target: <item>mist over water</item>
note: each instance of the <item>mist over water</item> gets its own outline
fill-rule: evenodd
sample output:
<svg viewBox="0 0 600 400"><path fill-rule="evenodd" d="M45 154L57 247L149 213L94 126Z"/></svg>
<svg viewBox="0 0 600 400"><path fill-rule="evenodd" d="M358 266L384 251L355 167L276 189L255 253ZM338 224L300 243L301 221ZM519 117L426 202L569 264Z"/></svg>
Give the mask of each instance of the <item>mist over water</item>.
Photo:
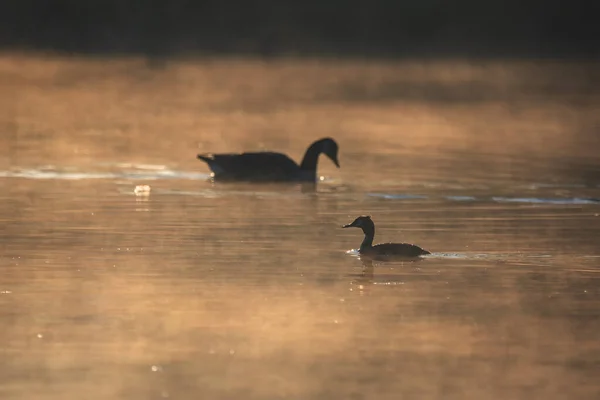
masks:
<svg viewBox="0 0 600 400"><path fill-rule="evenodd" d="M0 235L0 344L0 399L151 399L155 398L210 399L387 399L410 398L477 399L596 399L600 391L597 381L600 321L600 163L598 159L600 119L597 65L592 62L417 60L399 62L283 59L272 61L245 59L168 60L160 69L140 58L94 59L7 54L0 56ZM299 161L310 142L330 135L340 144L340 170L322 156L316 190L297 185L212 183L206 165L195 158L198 152L230 152L264 149L282 151ZM375 242L413 242L433 253L420 260L365 263L355 253L363 238L360 229L340 229L359 215L371 215L376 225Z"/></svg>

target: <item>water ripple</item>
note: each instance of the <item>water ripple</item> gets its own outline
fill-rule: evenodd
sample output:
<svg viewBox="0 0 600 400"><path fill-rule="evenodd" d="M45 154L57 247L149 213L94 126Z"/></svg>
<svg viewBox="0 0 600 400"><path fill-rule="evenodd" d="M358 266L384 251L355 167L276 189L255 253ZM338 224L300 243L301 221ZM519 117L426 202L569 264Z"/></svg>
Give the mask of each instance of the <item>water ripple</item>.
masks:
<svg viewBox="0 0 600 400"><path fill-rule="evenodd" d="M125 166L132 169L117 171L77 171L61 170L50 167L28 169L23 168L4 171L0 171L0 177L11 178L18 178L48 180L75 180L98 179L124 179L147 180L173 179L190 180L208 180L211 175L204 173L200 173L170 170L163 166L140 165L126 164Z"/></svg>
<svg viewBox="0 0 600 400"><path fill-rule="evenodd" d="M492 197L492 200L498 202L516 202L521 203L544 204L575 204L579 205L584 204L600 204L600 199L588 198L527 198L513 197L515 198L505 197Z"/></svg>
<svg viewBox="0 0 600 400"><path fill-rule="evenodd" d="M421 199L426 199L429 197L421 195L403 194L397 194L375 193L367 193L367 196L372 197L387 199L398 199L402 200Z"/></svg>

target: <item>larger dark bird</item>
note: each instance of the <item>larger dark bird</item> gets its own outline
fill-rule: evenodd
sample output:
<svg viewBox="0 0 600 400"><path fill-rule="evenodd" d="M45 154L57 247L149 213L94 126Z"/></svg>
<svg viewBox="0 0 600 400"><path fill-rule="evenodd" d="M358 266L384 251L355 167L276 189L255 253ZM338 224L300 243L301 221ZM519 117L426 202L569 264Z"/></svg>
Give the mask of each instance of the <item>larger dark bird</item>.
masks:
<svg viewBox="0 0 600 400"><path fill-rule="evenodd" d="M318 179L316 172L319 155L323 153L331 159L339 169L337 142L330 138L323 138L311 144L308 148L300 165L297 164L285 154L274 152L253 152L222 154L198 154L198 159L205 161L212 171L212 177L216 180L244 181L255 182L282 182L286 181L309 182L314 182Z"/></svg>

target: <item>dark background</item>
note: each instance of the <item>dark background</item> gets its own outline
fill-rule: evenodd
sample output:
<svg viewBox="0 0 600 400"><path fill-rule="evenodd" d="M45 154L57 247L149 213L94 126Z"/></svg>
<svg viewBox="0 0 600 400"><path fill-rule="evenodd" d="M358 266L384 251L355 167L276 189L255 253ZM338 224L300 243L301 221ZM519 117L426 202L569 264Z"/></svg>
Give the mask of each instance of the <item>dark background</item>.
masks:
<svg viewBox="0 0 600 400"><path fill-rule="evenodd" d="M76 53L130 53L162 55L199 54L257 54L268 56L285 54L304 55L324 55L441 56L448 55L597 57L599 50L600 24L598 18L599 2L595 0L520 0L360 0L305 0L301 1L255 0L242 1L222 0L195 1L179 0L4 0L0 6L0 49L37 49Z"/></svg>

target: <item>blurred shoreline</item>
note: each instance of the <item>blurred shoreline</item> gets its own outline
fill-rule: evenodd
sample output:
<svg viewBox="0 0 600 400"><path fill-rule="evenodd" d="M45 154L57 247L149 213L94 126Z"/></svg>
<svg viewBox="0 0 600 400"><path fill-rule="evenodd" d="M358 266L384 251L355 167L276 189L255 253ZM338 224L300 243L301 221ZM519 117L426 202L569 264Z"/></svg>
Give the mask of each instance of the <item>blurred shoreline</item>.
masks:
<svg viewBox="0 0 600 400"><path fill-rule="evenodd" d="M0 49L55 51L68 54L134 54L155 57L168 57L189 54L208 56L223 55L253 55L265 58L282 56L394 58L417 57L450 58L456 57L485 58L509 57L528 58L543 57L597 59L600 51L596 43L600 33L595 2L588 1L532 0L525 2L516 0L494 1L460 0L447 4L438 0L428 0L393 2L385 0L359 1L316 1L290 2L270 0L240 2L228 0L195 2L180 0L167 1L111 0L81 2L70 0L23 0L3 3L0 7Z"/></svg>

